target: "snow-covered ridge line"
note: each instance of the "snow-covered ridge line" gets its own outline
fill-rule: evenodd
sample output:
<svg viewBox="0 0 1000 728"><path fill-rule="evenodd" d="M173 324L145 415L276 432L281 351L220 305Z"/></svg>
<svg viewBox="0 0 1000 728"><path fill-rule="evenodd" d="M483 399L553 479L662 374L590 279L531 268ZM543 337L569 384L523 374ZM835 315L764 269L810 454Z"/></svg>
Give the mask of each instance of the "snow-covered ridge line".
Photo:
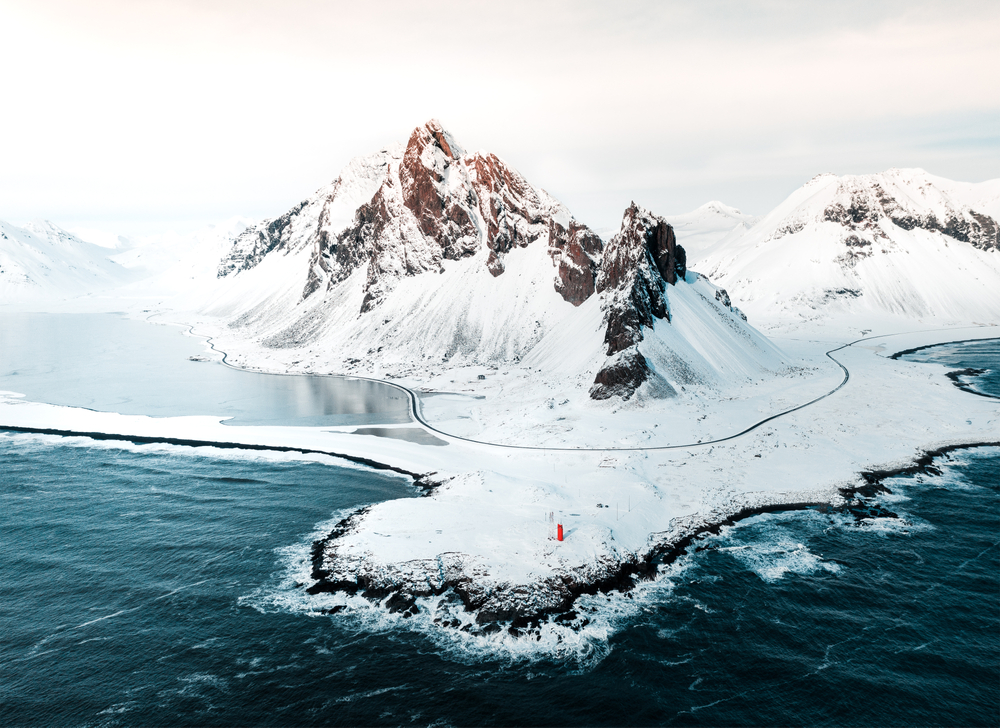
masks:
<svg viewBox="0 0 1000 728"><path fill-rule="evenodd" d="M1000 179L971 185L940 178L918 169L893 169L879 174L851 176L819 175L798 190L750 229L736 229L697 262L733 294L750 315L770 327L800 325L806 321L868 316L947 321L997 321L1000 317L1000 239Z"/></svg>
<svg viewBox="0 0 1000 728"><path fill-rule="evenodd" d="M136 275L113 259L118 251L91 244L47 221L32 221L22 228L0 221L0 303L27 303L38 304L81 296L90 296L116 288L136 279Z"/></svg>

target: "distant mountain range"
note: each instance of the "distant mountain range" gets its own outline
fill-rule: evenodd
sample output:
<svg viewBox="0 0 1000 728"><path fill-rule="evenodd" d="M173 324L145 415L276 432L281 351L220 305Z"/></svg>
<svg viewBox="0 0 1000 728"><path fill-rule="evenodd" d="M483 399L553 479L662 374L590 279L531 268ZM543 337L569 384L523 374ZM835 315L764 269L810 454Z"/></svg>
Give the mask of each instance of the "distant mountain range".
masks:
<svg viewBox="0 0 1000 728"><path fill-rule="evenodd" d="M465 151L437 121L415 128L407 143L352 161L337 180L279 217L245 230L218 269L225 290L205 312L232 319L231 327L269 349L294 349L296 358L343 370L380 368L400 374L424 368L523 363L548 369L566 367L568 376L582 377L593 399L671 396L680 386L719 385L737 378L760 377L785 366L782 355L747 323L725 293L685 267L685 252L667 221L633 204L626 210L620 232L605 242L547 193L535 187L493 153Z"/></svg>
<svg viewBox="0 0 1000 728"><path fill-rule="evenodd" d="M734 300L756 321L772 326L830 319L863 323L875 317L992 323L1000 322L1000 179L978 184L956 183L915 169L858 176L817 175L765 217L753 217L715 200L684 215L660 216L633 204L625 210L620 230L604 240L556 200L489 151L468 152L434 119L414 130L407 141L351 161L337 179L282 215L257 223L236 219L188 237L162 236L125 250L101 249L45 221L18 227L0 221L0 303L59 300L101 292L193 309L226 322L234 343L270 365L328 371L420 375L443 367L520 365L565 374L596 399L669 396L682 387L713 386L765 376L786 366L783 356L747 322Z"/></svg>
<svg viewBox="0 0 1000 728"><path fill-rule="evenodd" d="M936 177L918 169L894 169L878 174L851 176L818 175L751 227L740 226L705 250L698 263L703 270L727 288L755 318L781 322L835 316L895 315L907 318L991 322L1000 320L1000 179L973 185Z"/></svg>
<svg viewBox="0 0 1000 728"><path fill-rule="evenodd" d="M34 221L21 228L0 220L0 303L37 301L42 302L75 297L113 289L135 280L136 276L126 268L108 258L117 251L88 243L47 221Z"/></svg>

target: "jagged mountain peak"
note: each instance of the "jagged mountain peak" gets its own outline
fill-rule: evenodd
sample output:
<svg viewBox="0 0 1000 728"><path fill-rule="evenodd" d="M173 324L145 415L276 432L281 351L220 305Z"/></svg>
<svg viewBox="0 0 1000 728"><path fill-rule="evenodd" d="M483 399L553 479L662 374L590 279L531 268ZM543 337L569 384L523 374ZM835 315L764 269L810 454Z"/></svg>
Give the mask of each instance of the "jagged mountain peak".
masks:
<svg viewBox="0 0 1000 728"><path fill-rule="evenodd" d="M449 159L457 160L466 155L465 150L460 146L453 135L443 127L437 119L431 119L422 125L415 128L411 135L407 144L407 151L414 150L422 151L431 147L439 148Z"/></svg>
<svg viewBox="0 0 1000 728"><path fill-rule="evenodd" d="M571 217L567 209L542 190L536 188L495 154L483 152L468 153L435 118L414 129L405 145L353 160L335 181L278 218L262 222L243 233L219 268L219 277L237 275L258 265L268 255L310 249L310 262L301 287L303 300L338 286L360 270L365 274L365 292L359 313L373 311L402 278L442 271L445 262L483 255L485 266L493 276L503 275L508 253L540 241L547 242L555 272L553 287L567 301L577 306L592 293L603 244L599 236Z"/></svg>
<svg viewBox="0 0 1000 728"><path fill-rule="evenodd" d="M695 211L700 211L709 212L732 217L740 219L746 216L738 209L722 202L718 200L712 200L699 206Z"/></svg>
<svg viewBox="0 0 1000 728"><path fill-rule="evenodd" d="M782 357L758 341L726 297L699 275L686 272L685 253L668 221L633 202L624 213L622 225L608 243L570 214L569 210L492 152L465 152L450 133L433 120L415 129L402 147L353 161L337 180L282 216L244 232L220 271L224 291L204 311L230 317L230 326L275 352L290 350L301 360L347 372L378 368L402 374L426 367L509 366L530 359L550 371L565 371L585 392L598 373L591 397L630 399L640 388L644 396L668 396L686 384L723 386L734 365L740 376L759 376ZM672 301L684 312L674 326Z"/></svg>

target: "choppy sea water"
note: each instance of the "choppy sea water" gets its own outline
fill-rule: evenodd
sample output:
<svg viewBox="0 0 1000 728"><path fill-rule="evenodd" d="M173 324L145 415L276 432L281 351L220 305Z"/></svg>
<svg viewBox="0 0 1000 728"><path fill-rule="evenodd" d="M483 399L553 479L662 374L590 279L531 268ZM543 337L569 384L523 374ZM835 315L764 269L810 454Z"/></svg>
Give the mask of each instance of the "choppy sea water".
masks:
<svg viewBox="0 0 1000 728"><path fill-rule="evenodd" d="M130 446L34 436L0 436L0 725L440 725L687 724L720 725L997 725L1000 708L1000 451L985 449L954 454L938 476L895 477L882 503L901 517L857 523L849 516L812 511L757 516L702 542L658 581L642 585L630 596L593 596L583 606L592 623L579 634L551 627L538 644L499 634L488 640L363 608L328 616L296 584L311 541L347 509L372 501L413 495L406 480L324 461L173 447Z"/></svg>
<svg viewBox="0 0 1000 728"><path fill-rule="evenodd" d="M864 520L816 510L756 516L697 543L657 581L643 584L631 593L582 598L579 609L591 622L580 632L548 624L535 642L500 634L479 638L436 626L423 615L407 620L357 600L335 615L322 614L329 596L309 597L302 590L310 543L346 513L364 503L416 495L406 479L347 466L333 459L153 445L138 446L31 435L0 435L0 725L554 725L689 724L712 725L996 725L1000 720L1000 449L959 451L937 462L941 474L893 477L879 503L900 517Z"/></svg>
<svg viewBox="0 0 1000 728"><path fill-rule="evenodd" d="M942 364L953 370L977 370L979 374L959 376L959 381L966 384L974 391L994 397L1000 397L1000 338L957 342L922 348L904 354L899 358L909 361Z"/></svg>

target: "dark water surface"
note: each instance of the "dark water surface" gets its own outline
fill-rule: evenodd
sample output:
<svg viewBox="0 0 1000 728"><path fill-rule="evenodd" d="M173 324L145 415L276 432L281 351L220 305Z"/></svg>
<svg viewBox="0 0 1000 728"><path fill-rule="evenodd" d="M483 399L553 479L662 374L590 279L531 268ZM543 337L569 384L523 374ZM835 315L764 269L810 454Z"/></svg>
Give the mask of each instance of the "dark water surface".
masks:
<svg viewBox="0 0 1000 728"><path fill-rule="evenodd" d="M1000 398L1000 339L985 340L951 343L919 349L902 355L900 359L908 361L942 364L954 370L973 369L983 370L977 376L962 376L962 380L970 385L973 390Z"/></svg>
<svg viewBox="0 0 1000 728"><path fill-rule="evenodd" d="M660 581L642 586L631 596L592 597L581 605L593 621L580 635L553 626L539 643L502 635L483 640L370 608L329 616L294 583L308 571L308 546L346 507L413 494L406 480L316 461L161 446L114 447L107 443L7 434L0 443L0 725L443 725L684 724L723 725L997 725L1000 710L1000 450L958 454L940 476L895 478L883 503L903 518L862 522L816 511L758 516L711 538Z"/></svg>
<svg viewBox="0 0 1000 728"><path fill-rule="evenodd" d="M15 391L34 401L130 414L157 416L213 415L232 418L229 424L318 426L386 424L410 422L406 395L391 386L367 380L318 376L286 376L240 371L213 361L191 361L189 357L204 358L210 354L202 338L184 335L184 329L176 326L154 325L112 314L46 314L0 312L0 390Z"/></svg>

